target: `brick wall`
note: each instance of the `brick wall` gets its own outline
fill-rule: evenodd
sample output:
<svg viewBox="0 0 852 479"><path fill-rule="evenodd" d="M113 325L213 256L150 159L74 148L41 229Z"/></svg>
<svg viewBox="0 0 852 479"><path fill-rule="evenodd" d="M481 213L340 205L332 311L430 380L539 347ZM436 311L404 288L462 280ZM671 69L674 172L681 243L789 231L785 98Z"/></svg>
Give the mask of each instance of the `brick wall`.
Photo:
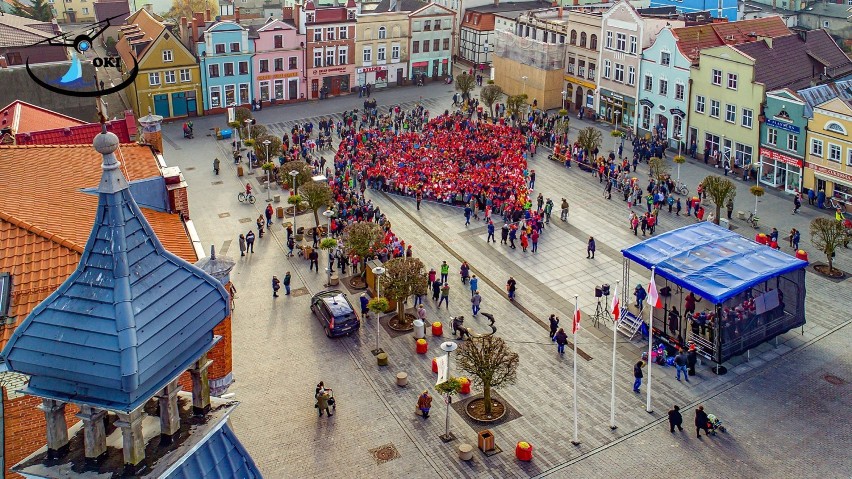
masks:
<svg viewBox="0 0 852 479"><path fill-rule="evenodd" d="M44 413L36 407L42 403L40 398L29 396L24 396L8 400L7 391L3 388L5 432L5 460L6 466L5 477L19 479L23 476L9 472L8 468L16 464L46 444L46 423ZM78 407L68 404L66 408L66 420L69 426L79 421L74 415L79 411Z"/></svg>
<svg viewBox="0 0 852 479"><path fill-rule="evenodd" d="M172 204L170 205L173 211L183 214L184 221L190 219L189 210L189 206L187 189L184 185L183 187L177 187L169 190L171 200Z"/></svg>

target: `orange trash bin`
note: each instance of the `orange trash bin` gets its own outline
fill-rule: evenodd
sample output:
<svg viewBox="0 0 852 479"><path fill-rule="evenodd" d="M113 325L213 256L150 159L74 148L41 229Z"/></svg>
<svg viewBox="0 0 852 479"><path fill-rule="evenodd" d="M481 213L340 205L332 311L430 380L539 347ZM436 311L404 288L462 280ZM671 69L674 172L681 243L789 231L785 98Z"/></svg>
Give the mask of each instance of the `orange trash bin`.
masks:
<svg viewBox="0 0 852 479"><path fill-rule="evenodd" d="M432 335L435 336L442 336L443 330L443 326L441 322L437 321L432 323Z"/></svg>
<svg viewBox="0 0 852 479"><path fill-rule="evenodd" d="M426 340L421 338L416 341L416 352L419 354L426 354L428 349L428 344Z"/></svg>
<svg viewBox="0 0 852 479"><path fill-rule="evenodd" d="M525 461L531 461L533 448L532 445L524 441L522 441L517 443L516 450L516 456L518 460Z"/></svg>
<svg viewBox="0 0 852 479"><path fill-rule="evenodd" d="M438 367L437 360L438 359L434 358L432 360L432 372L434 373L438 373Z"/></svg>
<svg viewBox="0 0 852 479"><path fill-rule="evenodd" d="M795 257L798 259L805 261L809 261L808 259L808 255L806 251L800 249L796 251Z"/></svg>

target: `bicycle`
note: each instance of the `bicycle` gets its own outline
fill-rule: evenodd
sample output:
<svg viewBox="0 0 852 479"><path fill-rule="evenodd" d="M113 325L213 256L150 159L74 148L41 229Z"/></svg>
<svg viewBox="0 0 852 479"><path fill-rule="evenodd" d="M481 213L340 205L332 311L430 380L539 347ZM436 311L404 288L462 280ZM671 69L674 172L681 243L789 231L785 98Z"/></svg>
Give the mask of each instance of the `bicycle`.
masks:
<svg viewBox="0 0 852 479"><path fill-rule="evenodd" d="M826 207L829 209L835 210L839 208L842 210L845 210L845 202L838 198L834 197L830 197L826 199Z"/></svg>
<svg viewBox="0 0 852 479"><path fill-rule="evenodd" d="M679 195L688 196L689 194L689 190L685 183L681 181L677 182L674 188L674 192Z"/></svg>
<svg viewBox="0 0 852 479"><path fill-rule="evenodd" d="M254 195L249 193L244 192L240 192L238 195L238 199L241 203L244 202L249 202L247 203L253 204L257 201Z"/></svg>
<svg viewBox="0 0 852 479"><path fill-rule="evenodd" d="M750 212L748 217L746 221L751 224L754 229L758 228L759 217L752 212Z"/></svg>

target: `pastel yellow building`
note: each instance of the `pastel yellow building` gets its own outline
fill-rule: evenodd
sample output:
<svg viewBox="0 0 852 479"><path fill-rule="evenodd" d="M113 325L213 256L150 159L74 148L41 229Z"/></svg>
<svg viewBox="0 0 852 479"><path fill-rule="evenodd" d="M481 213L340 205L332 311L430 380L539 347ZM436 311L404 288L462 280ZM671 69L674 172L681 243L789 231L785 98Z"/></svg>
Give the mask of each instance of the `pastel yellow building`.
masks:
<svg viewBox="0 0 852 479"><path fill-rule="evenodd" d="M47 0L54 11L55 19L61 23L82 23L95 21L95 10L94 6L95 0Z"/></svg>
<svg viewBox="0 0 852 479"><path fill-rule="evenodd" d="M200 115L203 108L200 72L196 59L181 41L164 24L162 18L141 8L127 19L127 25L121 27L116 48L125 66L125 75L131 70L135 59L139 66L139 73L132 85L126 89L127 98L137 116L144 116L151 112L169 119Z"/></svg>
<svg viewBox="0 0 852 479"><path fill-rule="evenodd" d="M846 203L846 210L852 213L852 160L852 100L837 97L814 107L813 116L808 122L807 151L804 178L805 187L824 191L827 198L835 197Z"/></svg>

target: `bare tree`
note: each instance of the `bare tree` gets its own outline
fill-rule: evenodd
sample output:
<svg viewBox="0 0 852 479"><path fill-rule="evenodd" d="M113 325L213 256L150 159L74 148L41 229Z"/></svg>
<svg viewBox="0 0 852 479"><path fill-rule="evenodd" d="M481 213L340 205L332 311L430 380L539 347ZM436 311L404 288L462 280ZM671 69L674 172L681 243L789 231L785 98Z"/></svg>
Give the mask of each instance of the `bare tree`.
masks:
<svg viewBox="0 0 852 479"><path fill-rule="evenodd" d="M212 0L173 0L171 8L164 16L165 18L170 19L178 23L181 17L186 17L191 19L194 12L205 12L205 10L209 9L213 12L218 12L218 3Z"/></svg>
<svg viewBox="0 0 852 479"><path fill-rule="evenodd" d="M402 324L408 324L404 312L404 302L410 295L425 295L428 287L428 275L422 260L412 257L398 257L390 260L384 264L386 271L382 278L382 292L388 298L396 302L398 321Z"/></svg>
<svg viewBox="0 0 852 479"><path fill-rule="evenodd" d="M279 169L279 179L283 184L293 186L292 183L293 179L290 175L290 171L297 171L296 182L295 188L293 193L297 195L299 186L303 186L311 181L313 174L311 166L303 161L291 161L283 164Z"/></svg>
<svg viewBox="0 0 852 479"><path fill-rule="evenodd" d="M847 234L842 223L830 218L821 217L813 220L810 225L811 242L818 250L826 255L830 275L834 273L833 260L837 248L842 245L847 241Z"/></svg>
<svg viewBox="0 0 852 479"><path fill-rule="evenodd" d="M709 175L702 181L703 189L715 205L714 223L718 225L722 207L726 205L729 200L732 202L736 195L736 187L734 183L727 178L716 175Z"/></svg>
<svg viewBox="0 0 852 479"><path fill-rule="evenodd" d="M597 128L591 127L587 127L580 130L578 134L577 141L579 143L580 147L584 149L586 153L586 157L589 162L593 162L594 159L588 157L592 152L602 144L602 134Z"/></svg>
<svg viewBox="0 0 852 479"><path fill-rule="evenodd" d="M495 84L489 84L482 88L480 92L480 98L487 107L490 114L494 117L493 110L493 106L496 101L503 95L503 91L501 87Z"/></svg>
<svg viewBox="0 0 852 479"><path fill-rule="evenodd" d="M519 358L500 337L489 335L466 341L457 351L457 363L460 369L473 376L475 384L482 387L485 411L486 415L490 415L492 409L491 392L492 388L497 388L504 384L511 384L515 382Z"/></svg>
<svg viewBox="0 0 852 479"><path fill-rule="evenodd" d="M255 153L263 164L271 161L281 153L281 139L274 135L265 134L256 138L256 142L254 144ZM263 142L268 140L270 143L268 149ZM267 150L269 155L267 158Z"/></svg>
<svg viewBox="0 0 852 479"><path fill-rule="evenodd" d="M375 253L383 247L384 231L381 226L376 223L368 222L357 222L346 227L343 232L342 241L346 253L352 255L356 255L360 258L361 274L365 274L366 257Z"/></svg>
<svg viewBox="0 0 852 479"><path fill-rule="evenodd" d="M475 85L475 79L473 75L469 75L467 72L463 72L456 76L455 85L456 90L461 91L463 99L469 98L469 93L474 89Z"/></svg>
<svg viewBox="0 0 852 479"><path fill-rule="evenodd" d="M312 210L314 214L316 225L318 228L320 225L320 221L318 217L318 210L329 205L332 198L332 193L330 187L325 183L321 183L310 181L302 186L301 195L308 205Z"/></svg>
<svg viewBox="0 0 852 479"><path fill-rule="evenodd" d="M668 165L664 158L654 157L649 158L649 168L651 177L657 179L662 179L668 174L669 170Z"/></svg>
<svg viewBox="0 0 852 479"><path fill-rule="evenodd" d="M506 109L514 120L521 113L524 106L528 98L527 94L521 94L519 95L512 95L507 98L506 103Z"/></svg>

